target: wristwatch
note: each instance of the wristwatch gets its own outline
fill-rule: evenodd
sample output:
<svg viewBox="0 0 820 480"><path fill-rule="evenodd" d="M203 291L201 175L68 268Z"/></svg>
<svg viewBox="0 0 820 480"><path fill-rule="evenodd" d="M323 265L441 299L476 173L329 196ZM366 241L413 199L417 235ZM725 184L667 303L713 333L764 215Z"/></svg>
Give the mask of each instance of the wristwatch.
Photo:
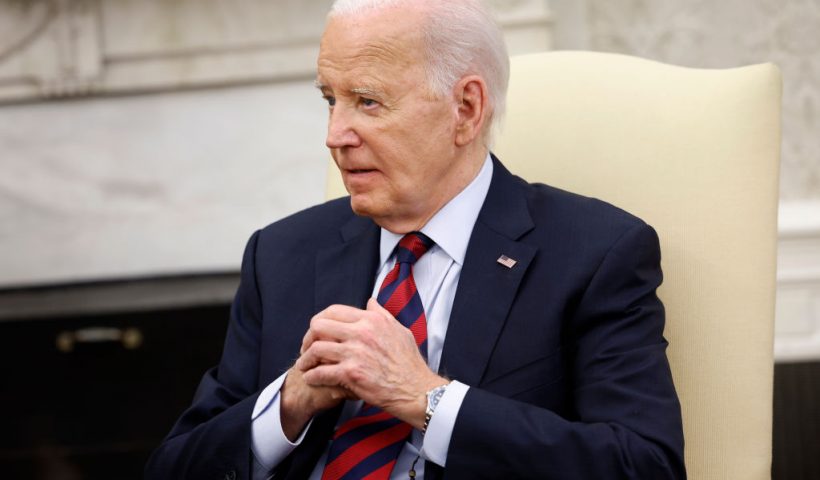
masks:
<svg viewBox="0 0 820 480"><path fill-rule="evenodd" d="M426 391L427 402L424 425L423 424L422 433L426 433L429 423L436 408L441 398L444 394L448 384L446 384L434 388L427 392Z"/></svg>

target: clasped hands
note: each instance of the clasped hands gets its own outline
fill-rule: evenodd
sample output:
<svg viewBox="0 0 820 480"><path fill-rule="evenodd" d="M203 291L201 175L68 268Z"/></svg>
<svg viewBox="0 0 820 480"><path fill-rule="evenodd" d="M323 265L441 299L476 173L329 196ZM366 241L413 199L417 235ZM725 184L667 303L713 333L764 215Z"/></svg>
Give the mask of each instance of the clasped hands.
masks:
<svg viewBox="0 0 820 480"><path fill-rule="evenodd" d="M416 428L423 427L426 407L426 392L448 381L430 370L419 351L412 334L372 297L368 302L365 310L343 305L333 305L315 315L311 320L309 329L304 337L299 358L289 371L281 392L281 420L285 435L293 441L313 416L336 405L346 399L360 399L369 404L377 406Z"/></svg>

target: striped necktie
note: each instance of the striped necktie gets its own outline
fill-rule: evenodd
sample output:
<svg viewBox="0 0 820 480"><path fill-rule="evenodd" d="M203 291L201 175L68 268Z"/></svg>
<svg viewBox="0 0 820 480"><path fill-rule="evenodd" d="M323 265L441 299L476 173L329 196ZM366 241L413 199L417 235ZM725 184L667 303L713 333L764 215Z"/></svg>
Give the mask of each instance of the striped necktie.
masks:
<svg viewBox="0 0 820 480"><path fill-rule="evenodd" d="M357 414L339 427L334 434L321 480L369 480L388 479L402 448L412 431L411 426L377 407L364 404ZM396 264L384 279L376 300L399 321L412 332L422 355L427 358L427 333L426 318L413 276L413 264L433 245L433 241L420 232L411 232L402 238L396 249Z"/></svg>

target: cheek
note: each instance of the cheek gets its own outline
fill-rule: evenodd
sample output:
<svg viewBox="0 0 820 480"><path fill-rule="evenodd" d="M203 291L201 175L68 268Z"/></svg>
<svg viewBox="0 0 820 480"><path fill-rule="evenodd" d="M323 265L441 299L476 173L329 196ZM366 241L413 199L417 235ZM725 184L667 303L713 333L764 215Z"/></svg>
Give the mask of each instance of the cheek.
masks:
<svg viewBox="0 0 820 480"><path fill-rule="evenodd" d="M441 160L452 157L454 145L453 140L454 124L450 121L452 112L440 105L425 105L425 108L404 111L382 124L369 130L366 143L385 174L389 188L406 196L413 196L412 190L419 190L435 180L435 172L441 172Z"/></svg>
<svg viewBox="0 0 820 480"><path fill-rule="evenodd" d="M415 136L415 141L419 143L419 147L424 149L430 155L440 156L449 154L455 145L455 135L456 125L451 111L443 107L439 106L436 108L430 108L426 110L424 115L420 115L415 121L416 128L410 133Z"/></svg>

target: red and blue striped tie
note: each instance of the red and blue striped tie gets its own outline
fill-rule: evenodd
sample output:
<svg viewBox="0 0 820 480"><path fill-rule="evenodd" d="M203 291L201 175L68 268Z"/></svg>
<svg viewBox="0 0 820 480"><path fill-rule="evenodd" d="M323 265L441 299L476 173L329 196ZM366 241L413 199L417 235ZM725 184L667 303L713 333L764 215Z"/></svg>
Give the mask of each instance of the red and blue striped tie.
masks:
<svg viewBox="0 0 820 480"><path fill-rule="evenodd" d="M369 480L388 479L402 448L412 431L411 426L377 407L365 403L355 416L340 426L334 434L322 480ZM396 264L384 279L377 297L378 302L406 327L411 330L422 355L427 358L427 328L425 315L412 273L414 263L433 245L433 241L420 232L412 232L402 238L396 250Z"/></svg>

